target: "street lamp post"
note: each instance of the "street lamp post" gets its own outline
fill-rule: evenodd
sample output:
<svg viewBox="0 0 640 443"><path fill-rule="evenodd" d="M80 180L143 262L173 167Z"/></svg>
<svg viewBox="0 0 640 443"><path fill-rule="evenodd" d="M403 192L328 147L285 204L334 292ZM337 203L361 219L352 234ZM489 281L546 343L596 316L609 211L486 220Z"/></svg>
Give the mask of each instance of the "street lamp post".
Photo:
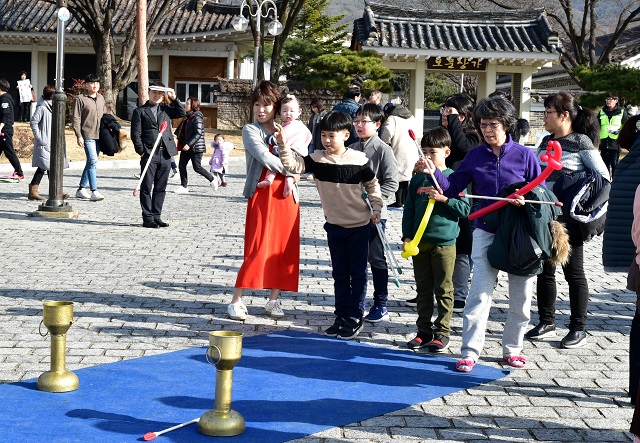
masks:
<svg viewBox="0 0 640 443"><path fill-rule="evenodd" d="M64 90L64 50L66 22L70 19L70 13L67 7L67 0L57 0L57 32L55 92L52 97L51 148L49 183L49 197L44 204L39 205L38 210L32 215L54 218L76 218L78 214L63 198L63 174L66 145L64 132L67 96Z"/></svg>
<svg viewBox="0 0 640 443"><path fill-rule="evenodd" d="M255 47L254 58L254 64L253 87L257 87L258 72L259 50L261 43L262 34L261 23L262 18L268 18L270 14L273 14L273 20L268 23L267 29L270 34L276 36L282 33L283 29L283 25L277 20L277 8L274 0L243 0L240 6L240 15L235 17L231 22L233 27L238 31L246 31L250 20L243 16L244 9L247 8L249 16L254 18L256 27Z"/></svg>

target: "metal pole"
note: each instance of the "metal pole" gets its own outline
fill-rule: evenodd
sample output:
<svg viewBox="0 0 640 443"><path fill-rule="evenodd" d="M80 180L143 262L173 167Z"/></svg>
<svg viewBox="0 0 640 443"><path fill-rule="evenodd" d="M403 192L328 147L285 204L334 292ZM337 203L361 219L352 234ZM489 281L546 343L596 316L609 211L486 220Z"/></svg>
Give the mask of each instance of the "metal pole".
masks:
<svg viewBox="0 0 640 443"><path fill-rule="evenodd" d="M257 87L258 76L259 50L261 42L261 13L262 15L261 6L263 6L259 4L256 16L256 38L254 54L254 68L253 85L253 89Z"/></svg>
<svg viewBox="0 0 640 443"><path fill-rule="evenodd" d="M46 202L38 207L38 213L72 213L77 216L70 205L63 200L63 178L64 160L66 156L65 131L65 121L67 96L64 90L64 63L65 23L71 16L66 6L66 1L58 1L58 7L56 61L56 74L55 83L56 91L52 98L52 117L51 150L49 178L49 197Z"/></svg>

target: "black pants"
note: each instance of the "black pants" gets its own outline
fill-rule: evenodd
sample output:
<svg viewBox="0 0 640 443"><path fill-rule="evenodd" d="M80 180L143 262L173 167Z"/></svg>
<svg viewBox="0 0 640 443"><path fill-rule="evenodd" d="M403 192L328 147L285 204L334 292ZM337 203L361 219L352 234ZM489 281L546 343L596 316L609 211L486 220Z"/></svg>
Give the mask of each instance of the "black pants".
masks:
<svg viewBox="0 0 640 443"><path fill-rule="evenodd" d="M213 180L213 175L202 166L202 160L203 152L194 152L193 148L186 151L184 150L180 151L179 166L181 185L186 188L188 184L187 168L187 164L191 161L194 171L203 176L210 182Z"/></svg>
<svg viewBox="0 0 640 443"><path fill-rule="evenodd" d="M140 202L142 210L142 216L144 221L150 221L160 219L166 192L167 185L171 168L171 157L165 149L157 149L152 157L147 171L142 181L140 189ZM149 159L149 154L145 153L141 159L141 168L143 169Z"/></svg>
<svg viewBox="0 0 640 443"><path fill-rule="evenodd" d="M635 404L636 398L638 393L638 389L640 378L640 313L637 309L633 318L630 333L629 371L629 395L631 398L631 402Z"/></svg>
<svg viewBox="0 0 640 443"><path fill-rule="evenodd" d="M395 194L395 203L388 206L392 207L403 207L407 197L409 181L400 181L398 189Z"/></svg>
<svg viewBox="0 0 640 443"><path fill-rule="evenodd" d="M23 122L30 122L30 113L31 103L29 102L21 102L20 107L20 121Z"/></svg>
<svg viewBox="0 0 640 443"><path fill-rule="evenodd" d="M20 175L24 175L21 166L18 156L15 152L12 138L13 134L9 135L5 133L5 135L0 137L0 156L3 151L5 155L14 169L16 173Z"/></svg>
<svg viewBox="0 0 640 443"><path fill-rule="evenodd" d="M610 177L613 178L613 174L617 165L619 161L620 151L619 149L605 149L601 151L601 156L610 174Z"/></svg>
<svg viewBox="0 0 640 443"><path fill-rule="evenodd" d="M30 184L33 185L40 185L41 181L44 176L46 172L48 176L48 171L38 167L36 171Z"/></svg>
<svg viewBox="0 0 640 443"><path fill-rule="evenodd" d="M568 224L569 242L572 248L569 260L562 268L569 288L570 312L571 310L569 330L585 330L586 322L589 293L587 280L584 272L583 257L583 241L578 224ZM539 318L541 323L555 324L555 306L557 295L557 290L555 276L556 267L547 261L544 265L542 273L537 276L537 299Z"/></svg>

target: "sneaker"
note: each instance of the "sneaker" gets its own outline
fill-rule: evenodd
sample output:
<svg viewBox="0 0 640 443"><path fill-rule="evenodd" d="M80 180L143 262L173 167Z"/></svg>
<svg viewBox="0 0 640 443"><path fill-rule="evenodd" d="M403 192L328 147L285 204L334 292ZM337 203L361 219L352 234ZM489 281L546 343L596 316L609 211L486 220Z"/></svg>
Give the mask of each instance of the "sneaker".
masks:
<svg viewBox="0 0 640 443"><path fill-rule="evenodd" d="M562 339L560 344L562 348L569 349L578 348L584 346L587 342L587 336L585 330L570 330L568 334Z"/></svg>
<svg viewBox="0 0 640 443"><path fill-rule="evenodd" d="M264 309L265 309L266 314L272 317L277 318L283 318L285 315L281 307L280 300L269 300L266 304Z"/></svg>
<svg viewBox="0 0 640 443"><path fill-rule="evenodd" d="M134 173L134 178L140 178L141 174L140 173L136 173L135 175Z"/></svg>
<svg viewBox="0 0 640 443"><path fill-rule="evenodd" d="M346 318L348 319L344 319L344 323L337 333L337 338L346 340L350 340L356 337L360 333L363 328L364 324L363 319L359 319L355 320L351 318Z"/></svg>
<svg viewBox="0 0 640 443"><path fill-rule="evenodd" d="M177 169L173 168L170 174L169 178L173 178L177 173L178 172Z"/></svg>
<svg viewBox="0 0 640 443"><path fill-rule="evenodd" d="M188 188L180 186L174 190L174 193L179 194L188 194L189 192Z"/></svg>
<svg viewBox="0 0 640 443"><path fill-rule="evenodd" d="M372 323L380 322L380 321L389 319L389 315L387 307L379 306L374 305L369 312L364 318L365 321Z"/></svg>
<svg viewBox="0 0 640 443"><path fill-rule="evenodd" d="M340 329L344 324L344 319L340 317L336 317L336 319L333 324L332 326L325 330L325 335L332 337L336 337Z"/></svg>
<svg viewBox="0 0 640 443"><path fill-rule="evenodd" d="M433 340L427 345L429 352L439 353L443 352L448 348L449 344L449 337L440 334L436 334Z"/></svg>
<svg viewBox="0 0 640 443"><path fill-rule="evenodd" d="M417 297L414 297L414 298L406 300L405 303L406 306L412 307L416 307L417 305Z"/></svg>
<svg viewBox="0 0 640 443"><path fill-rule="evenodd" d="M431 342L433 338L433 336L431 335L427 335L419 333L418 334L418 335L407 343L407 347L410 349L417 349L422 348L428 346Z"/></svg>
<svg viewBox="0 0 640 443"><path fill-rule="evenodd" d="M539 339L551 337L556 337L556 328L554 324L547 324L541 322L536 326L525 334L525 337L529 339Z"/></svg>
<svg viewBox="0 0 640 443"><path fill-rule="evenodd" d="M218 184L218 180L215 176L212 181L210 183L211 188L215 191L217 191L219 185Z"/></svg>
<svg viewBox="0 0 640 443"><path fill-rule="evenodd" d="M222 187L226 187L228 184L227 182L223 182L219 185Z"/></svg>
<svg viewBox="0 0 640 443"><path fill-rule="evenodd" d="M91 195L85 188L81 188L76 191L76 197L80 199L87 200L91 199Z"/></svg>
<svg viewBox="0 0 640 443"><path fill-rule="evenodd" d="M242 301L237 302L229 304L227 308L227 313L230 319L237 320L244 320L247 318L248 312L246 307Z"/></svg>
<svg viewBox="0 0 640 443"><path fill-rule="evenodd" d="M14 171L13 176L12 174L11 178L19 179L20 180L24 180L24 174L18 174L18 173Z"/></svg>
<svg viewBox="0 0 640 443"><path fill-rule="evenodd" d="M453 308L453 312L456 313L462 313L464 310L466 302L463 300L454 300Z"/></svg>
<svg viewBox="0 0 640 443"><path fill-rule="evenodd" d="M100 194L98 190L96 190L91 192L90 199L92 201L100 201L104 200L104 197Z"/></svg>

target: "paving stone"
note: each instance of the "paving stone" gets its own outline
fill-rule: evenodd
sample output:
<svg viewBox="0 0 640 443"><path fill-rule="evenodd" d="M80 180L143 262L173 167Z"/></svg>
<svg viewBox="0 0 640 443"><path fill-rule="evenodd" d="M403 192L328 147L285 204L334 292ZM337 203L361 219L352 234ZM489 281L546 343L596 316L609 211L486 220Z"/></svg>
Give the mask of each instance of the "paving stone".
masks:
<svg viewBox="0 0 640 443"><path fill-rule="evenodd" d="M301 269L299 292L282 294L285 318L277 321L262 314L269 291L247 291L244 297L251 315L246 322L230 321L225 315L242 257L246 200L240 195L244 183L242 159L229 179L230 185L214 193L200 177L191 177L193 192L186 196L173 195L174 183L169 186L163 217L172 226L159 230L141 229L139 202L130 195L136 181L133 169L98 169L98 180L106 201L95 203L70 198L69 202L79 213L78 220L58 221L25 217L38 206L26 199L28 181L0 186L2 205L0 237L19 243L25 251L43 251L35 261L32 253L0 257L3 278L0 287L0 383L34 379L49 368L49 338L38 335L43 300L65 300L74 301L74 322L67 335L67 365L70 370L206 345L210 330L235 330L249 336L288 329L320 333L333 322L333 286L322 212L313 183L302 180ZM525 340L523 353L528 357L527 369L513 371L502 379L346 426L333 428L294 441L300 443L395 442L632 442L628 430L633 410L628 401L628 336L636 302L636 295L625 289L626 273L603 273L601 265L602 236L585 244L585 269L590 288L589 343L583 348L568 351L558 347L569 319L568 287L559 268L557 272L558 292L556 319L559 330L558 338L539 341ZM366 326L358 341L392 349L404 348L415 331L416 311L403 303L416 294L411 262L397 256L404 271L400 277L401 287L390 286L390 321ZM502 333L509 301L506 274L500 273L487 328L486 341L480 363L502 370ZM451 344L444 357L460 358L462 315L453 314ZM401 236L401 211L391 211L387 235L394 240ZM74 192L81 170L65 170L65 191ZM537 322L537 306L533 301L532 323ZM369 284L367 303L372 302L372 290Z"/></svg>

